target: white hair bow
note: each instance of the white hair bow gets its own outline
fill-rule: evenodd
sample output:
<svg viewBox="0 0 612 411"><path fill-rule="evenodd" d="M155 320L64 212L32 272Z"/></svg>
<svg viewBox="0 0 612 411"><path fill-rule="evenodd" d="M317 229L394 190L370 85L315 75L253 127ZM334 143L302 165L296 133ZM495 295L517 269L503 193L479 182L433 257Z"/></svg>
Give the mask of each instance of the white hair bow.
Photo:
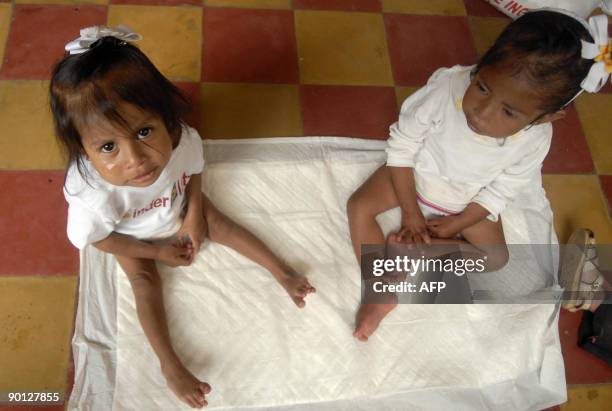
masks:
<svg viewBox="0 0 612 411"><path fill-rule="evenodd" d="M587 42L582 39L582 57L586 59L594 59L595 63L592 65L588 74L581 84L581 86L585 91L593 93L599 91L603 86L612 72L612 40L608 36L608 19L606 15L598 15L589 18L590 33L594 39L594 43Z"/></svg>
<svg viewBox="0 0 612 411"><path fill-rule="evenodd" d="M95 26L84 28L80 30L80 37L71 41L65 45L65 50L71 54L79 54L88 51L91 45L98 40L104 37L110 36L115 37L126 42L132 42L141 40L142 36L131 31L127 26L121 25L114 28L110 28L105 26Z"/></svg>

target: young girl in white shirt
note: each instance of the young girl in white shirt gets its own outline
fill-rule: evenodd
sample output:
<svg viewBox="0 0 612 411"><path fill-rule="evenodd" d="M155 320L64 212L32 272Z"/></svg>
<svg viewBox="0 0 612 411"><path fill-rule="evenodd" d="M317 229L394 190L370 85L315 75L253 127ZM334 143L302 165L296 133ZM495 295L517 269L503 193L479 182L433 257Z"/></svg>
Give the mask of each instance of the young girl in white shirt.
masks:
<svg viewBox="0 0 612 411"><path fill-rule="evenodd" d="M304 298L315 290L305 277L296 274L253 235L221 213L201 190L201 175L203 164L202 142L197 132L181 121L188 103L176 87L163 76L140 50L128 43L140 37L124 28L111 29L94 27L81 30L81 37L65 46L71 53L55 66L50 86L50 99L57 137L70 158L64 190L68 204L68 237L76 247L82 248L89 244L114 255L129 279L134 293L138 316L146 336L158 358L169 387L179 399L194 407L201 408L207 404L205 397L211 389L208 384L200 381L181 363L171 344L165 315L160 278L155 262L173 266L190 265L205 238L230 247L266 268L284 288L298 307L304 307ZM173 242L151 242L171 237Z"/></svg>
<svg viewBox="0 0 612 411"><path fill-rule="evenodd" d="M606 16L597 16L587 23L564 12L541 10L527 13L509 25L475 67L455 67L436 71L425 86L409 97L402 105L399 121L391 126L387 149L387 163L376 171L350 198L347 206L351 237L356 256L361 260L361 244L384 244L383 234L375 219L378 214L392 208L401 207L401 230L389 236L388 241L423 244L456 244L487 256L487 271L497 270L507 263L508 255L499 214L518 193L529 185L541 185L541 164L549 149L552 136L552 122L565 116L565 107L583 90L595 93L602 87L611 69ZM357 314L354 336L365 342L396 303L392 297L387 304L362 304Z"/></svg>

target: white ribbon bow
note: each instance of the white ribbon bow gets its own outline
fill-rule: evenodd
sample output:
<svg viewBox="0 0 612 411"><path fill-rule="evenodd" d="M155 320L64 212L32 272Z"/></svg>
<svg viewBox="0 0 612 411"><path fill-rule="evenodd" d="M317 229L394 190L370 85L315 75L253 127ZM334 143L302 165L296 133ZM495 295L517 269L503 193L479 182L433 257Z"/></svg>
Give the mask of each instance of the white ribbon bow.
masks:
<svg viewBox="0 0 612 411"><path fill-rule="evenodd" d="M111 36L127 42L132 42L141 40L142 36L131 31L127 26L121 25L114 28L110 28L105 26L95 26L84 28L80 30L80 37L71 41L65 45L65 50L71 54L78 54L86 52L92 44L101 38Z"/></svg>
<svg viewBox="0 0 612 411"><path fill-rule="evenodd" d="M608 19L606 15L598 15L589 18L590 33L594 39L594 43L587 42L582 39L582 57L586 59L594 59L595 63L592 65L588 74L581 84L581 86L585 91L593 93L598 92L604 85L612 71L612 40L608 36Z"/></svg>

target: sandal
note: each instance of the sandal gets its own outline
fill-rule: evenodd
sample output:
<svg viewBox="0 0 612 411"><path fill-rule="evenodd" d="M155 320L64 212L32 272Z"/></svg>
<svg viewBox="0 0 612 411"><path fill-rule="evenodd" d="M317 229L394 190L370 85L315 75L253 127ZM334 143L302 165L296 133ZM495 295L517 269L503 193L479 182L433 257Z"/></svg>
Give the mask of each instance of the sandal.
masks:
<svg viewBox="0 0 612 411"><path fill-rule="evenodd" d="M561 286L565 289L562 307L572 312L579 310L588 310L594 302L600 300L604 294L603 290L604 278L599 270L599 266L595 244L596 243L594 233L588 229L577 229L570 237L564 249L559 280Z"/></svg>

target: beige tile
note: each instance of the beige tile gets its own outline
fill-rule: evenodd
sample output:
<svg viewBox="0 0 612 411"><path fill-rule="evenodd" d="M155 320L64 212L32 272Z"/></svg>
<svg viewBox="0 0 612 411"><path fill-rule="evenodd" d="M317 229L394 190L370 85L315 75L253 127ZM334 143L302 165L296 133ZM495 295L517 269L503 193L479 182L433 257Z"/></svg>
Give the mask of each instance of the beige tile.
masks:
<svg viewBox="0 0 612 411"><path fill-rule="evenodd" d="M11 4L9 3L0 3L0 67L4 58L4 52L7 40L12 11Z"/></svg>
<svg viewBox="0 0 612 411"><path fill-rule="evenodd" d="M398 109L401 109L401 107L404 101L412 94L420 88L418 87L395 87L395 91L396 95Z"/></svg>
<svg viewBox="0 0 612 411"><path fill-rule="evenodd" d="M219 138L237 138L299 136L303 135L298 86L290 85L245 84L223 83L203 83L202 88L201 102L202 106L202 134L204 139Z"/></svg>
<svg viewBox="0 0 612 411"><path fill-rule="evenodd" d="M468 19L474 41L475 46L479 56L483 56L488 49L492 46L499 35L509 23L510 19L490 17L480 17L470 16Z"/></svg>
<svg viewBox="0 0 612 411"><path fill-rule="evenodd" d="M48 81L0 81L0 144L0 169L62 169L66 166L55 139L50 111L48 105Z"/></svg>
<svg viewBox="0 0 612 411"><path fill-rule="evenodd" d="M568 402L560 406L562 411L601 411L606 409L610 409L610 404L612 404L612 384L604 384L600 385L574 386L568 387Z"/></svg>
<svg viewBox="0 0 612 411"><path fill-rule="evenodd" d="M576 101L576 106L587 140L597 171L601 174L612 174L612 122L610 121L612 110L612 94L595 94L583 93Z"/></svg>
<svg viewBox="0 0 612 411"><path fill-rule="evenodd" d="M414 14L437 15L466 15L466 11L463 0L430 0L426 1L418 0L382 0L383 11L390 13L403 13Z"/></svg>
<svg viewBox="0 0 612 411"><path fill-rule="evenodd" d="M292 5L291 0L203 0L205 5L211 7L233 7L242 8L265 9L291 9Z"/></svg>
<svg viewBox="0 0 612 411"><path fill-rule="evenodd" d="M0 277L0 352L0 363L2 367L0 374L0 386L3 391L47 391L64 393L66 386L76 291L77 277Z"/></svg>
<svg viewBox="0 0 612 411"><path fill-rule="evenodd" d="M295 12L296 30L301 81L305 84L377 85L389 85L393 84L382 14L362 13L352 13L329 11L306 11L300 10Z"/></svg>
<svg viewBox="0 0 612 411"><path fill-rule="evenodd" d="M108 21L111 26L122 24L126 25L143 36L143 40L137 43L141 49L164 75L175 80L200 81L201 68L202 28L202 9L194 7L131 6L111 5L109 9Z"/></svg>
<svg viewBox="0 0 612 411"><path fill-rule="evenodd" d="M595 232L598 243L612 244L612 222L608 214L597 176L587 175L544 175L544 186L553 210L555 227L560 242L565 242L573 231L578 228L589 228Z"/></svg>

